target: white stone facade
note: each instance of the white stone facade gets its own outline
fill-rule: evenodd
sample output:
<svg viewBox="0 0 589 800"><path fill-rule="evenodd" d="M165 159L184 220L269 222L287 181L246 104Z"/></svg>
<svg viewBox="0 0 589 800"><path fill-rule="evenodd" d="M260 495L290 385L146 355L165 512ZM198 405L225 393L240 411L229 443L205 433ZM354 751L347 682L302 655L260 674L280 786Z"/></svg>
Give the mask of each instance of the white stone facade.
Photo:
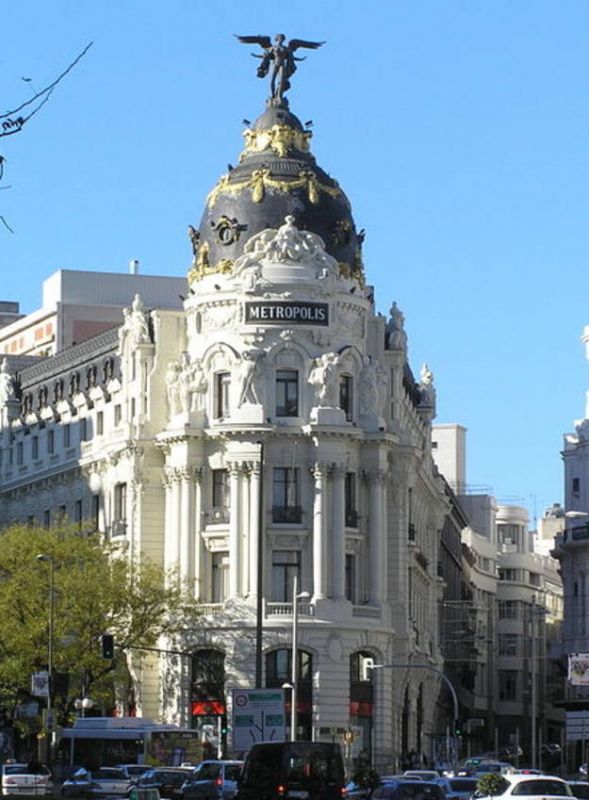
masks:
<svg viewBox="0 0 589 800"><path fill-rule="evenodd" d="M292 618L292 575L310 598L300 603L299 646L309 664L309 707L300 711L301 733L320 739L326 729L355 727L364 731L363 743L379 765L395 765L406 748L425 751L440 683L433 673L415 668L380 671L375 679L361 668L367 658L382 664L441 664L437 628L440 583L437 574L437 547L447 504L430 455L431 420L436 400L430 371L422 371L421 385L413 381L406 362L406 338L396 322L375 314L370 290L343 276L317 236L298 230L289 218L282 227L254 237L231 274L211 274L193 283L183 311L145 310L139 296L125 312L123 326L21 372L18 401L9 362L4 367L1 492L2 519L50 522L59 514L90 521L134 557L148 556L177 569L202 604L203 613L183 643L162 643L162 649L215 650L223 655L226 687L254 685L258 558L263 557L263 638L264 682L274 653L290 649ZM138 712L187 725L194 724L191 661L165 655L132 660ZM263 546L259 549L259 519L263 524Z"/></svg>

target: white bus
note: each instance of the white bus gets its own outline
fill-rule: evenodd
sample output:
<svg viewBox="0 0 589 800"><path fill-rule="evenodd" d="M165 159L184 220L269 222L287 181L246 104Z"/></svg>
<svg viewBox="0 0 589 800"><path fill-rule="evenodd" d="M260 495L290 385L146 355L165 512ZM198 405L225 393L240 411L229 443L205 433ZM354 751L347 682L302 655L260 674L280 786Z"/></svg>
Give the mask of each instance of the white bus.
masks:
<svg viewBox="0 0 589 800"><path fill-rule="evenodd" d="M177 766L186 762L197 764L207 755L201 733L193 729L183 729L171 724L161 724L147 718L133 717L84 717L76 720L72 728L62 728L59 745L65 764L97 769L98 766L112 766L123 763L133 763L157 766Z"/></svg>

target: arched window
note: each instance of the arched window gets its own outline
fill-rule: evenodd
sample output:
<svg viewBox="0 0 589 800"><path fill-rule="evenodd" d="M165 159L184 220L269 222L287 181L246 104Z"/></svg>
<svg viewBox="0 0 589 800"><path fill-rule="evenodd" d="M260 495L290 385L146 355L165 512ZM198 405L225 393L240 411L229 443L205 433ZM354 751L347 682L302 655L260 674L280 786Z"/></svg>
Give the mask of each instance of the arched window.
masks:
<svg viewBox="0 0 589 800"><path fill-rule="evenodd" d="M304 650L298 649L297 709L297 721L298 725L297 740L312 740L312 680L313 674L312 655ZM266 687L271 688L280 688L286 683L290 683L292 675L292 649L279 649L266 654ZM286 713L287 725L290 719L290 693L287 689L286 702Z"/></svg>
<svg viewBox="0 0 589 800"><path fill-rule="evenodd" d="M374 664L374 655L363 650L350 655L350 690L349 709L350 725L361 728L362 734L362 750L366 752L371 760L372 738L372 724L374 697L373 684L373 671L370 667Z"/></svg>

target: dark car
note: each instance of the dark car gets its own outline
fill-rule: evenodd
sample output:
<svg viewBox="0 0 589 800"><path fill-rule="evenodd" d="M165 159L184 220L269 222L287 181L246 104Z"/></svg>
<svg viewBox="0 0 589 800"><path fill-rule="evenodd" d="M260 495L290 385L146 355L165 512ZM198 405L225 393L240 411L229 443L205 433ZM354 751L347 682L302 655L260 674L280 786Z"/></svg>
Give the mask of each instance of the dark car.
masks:
<svg viewBox="0 0 589 800"><path fill-rule="evenodd" d="M445 793L441 786L434 782L419 780L391 780L384 782L374 790L370 796L371 800L445 800Z"/></svg>
<svg viewBox="0 0 589 800"><path fill-rule="evenodd" d="M341 800L345 795L345 785L343 761L340 746L336 744L316 742L278 742L274 743L258 743L253 745L247 756L236 800L283 800L283 798L300 798L306 800Z"/></svg>
<svg viewBox="0 0 589 800"><path fill-rule="evenodd" d="M179 767L157 767L159 768L148 769L137 781L137 788L154 788L158 789L160 797L175 800L183 796L182 787L185 782L189 780L194 771L194 767L185 768Z"/></svg>
<svg viewBox="0 0 589 800"><path fill-rule="evenodd" d="M205 798L209 800L233 800L237 791L238 781L240 777L243 765L243 761L215 760L208 760L200 763L191 773L180 788L181 796L186 800L197 800L197 798Z"/></svg>
<svg viewBox="0 0 589 800"><path fill-rule="evenodd" d="M589 800L589 782L585 781L579 781L569 780L567 782L574 796L579 800Z"/></svg>

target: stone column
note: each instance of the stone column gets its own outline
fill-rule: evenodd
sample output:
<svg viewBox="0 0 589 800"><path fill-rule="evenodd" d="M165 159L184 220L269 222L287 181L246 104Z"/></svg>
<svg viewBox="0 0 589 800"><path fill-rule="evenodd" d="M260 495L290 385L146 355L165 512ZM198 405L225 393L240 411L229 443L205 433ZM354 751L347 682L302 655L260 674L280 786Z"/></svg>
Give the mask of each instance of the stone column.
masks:
<svg viewBox="0 0 589 800"><path fill-rule="evenodd" d="M180 517L181 521L180 528L179 555L179 573L182 581L191 581L194 574L194 489L194 468L186 467L180 471Z"/></svg>
<svg viewBox="0 0 589 800"><path fill-rule="evenodd" d="M327 566L325 557L324 524L324 516L327 470L325 465L316 463L312 469L314 480L313 525L313 600L326 599L326 583Z"/></svg>
<svg viewBox="0 0 589 800"><path fill-rule="evenodd" d="M229 535L229 597L235 597L239 595L240 583L240 523L241 499L240 495L241 489L241 465L237 463L229 463L230 479L230 512Z"/></svg>
<svg viewBox="0 0 589 800"><path fill-rule="evenodd" d="M260 462L254 462L250 464L249 483L249 507L250 511L249 522L249 547L248 594L250 599L257 599L258 593L257 580L258 576L259 550L259 528L260 494L261 466Z"/></svg>
<svg viewBox="0 0 589 800"><path fill-rule="evenodd" d="M331 544L332 585L331 594L334 600L343 600L345 595L345 469L340 466L334 466L331 472L332 482Z"/></svg>
<svg viewBox="0 0 589 800"><path fill-rule="evenodd" d="M382 498L384 473L377 470L370 470L367 475L369 486L369 522L368 526L369 536L369 571L370 601L371 605L378 606L382 603L383 561L384 551L383 544L384 540L383 531L383 503Z"/></svg>
<svg viewBox="0 0 589 800"><path fill-rule="evenodd" d="M193 523L193 537L192 541L193 561L194 596L202 600L205 588L204 584L205 574L203 567L203 557L204 559L202 536L202 483L203 471L201 467L196 467L194 471L194 477L195 481L194 486Z"/></svg>
<svg viewBox="0 0 589 800"><path fill-rule="evenodd" d="M165 471L164 484L166 491L165 523L166 527L164 538L164 562L166 568L174 568L178 567L179 555L179 542L180 520L179 506L180 494L180 479L179 470L174 467L167 467Z"/></svg>

